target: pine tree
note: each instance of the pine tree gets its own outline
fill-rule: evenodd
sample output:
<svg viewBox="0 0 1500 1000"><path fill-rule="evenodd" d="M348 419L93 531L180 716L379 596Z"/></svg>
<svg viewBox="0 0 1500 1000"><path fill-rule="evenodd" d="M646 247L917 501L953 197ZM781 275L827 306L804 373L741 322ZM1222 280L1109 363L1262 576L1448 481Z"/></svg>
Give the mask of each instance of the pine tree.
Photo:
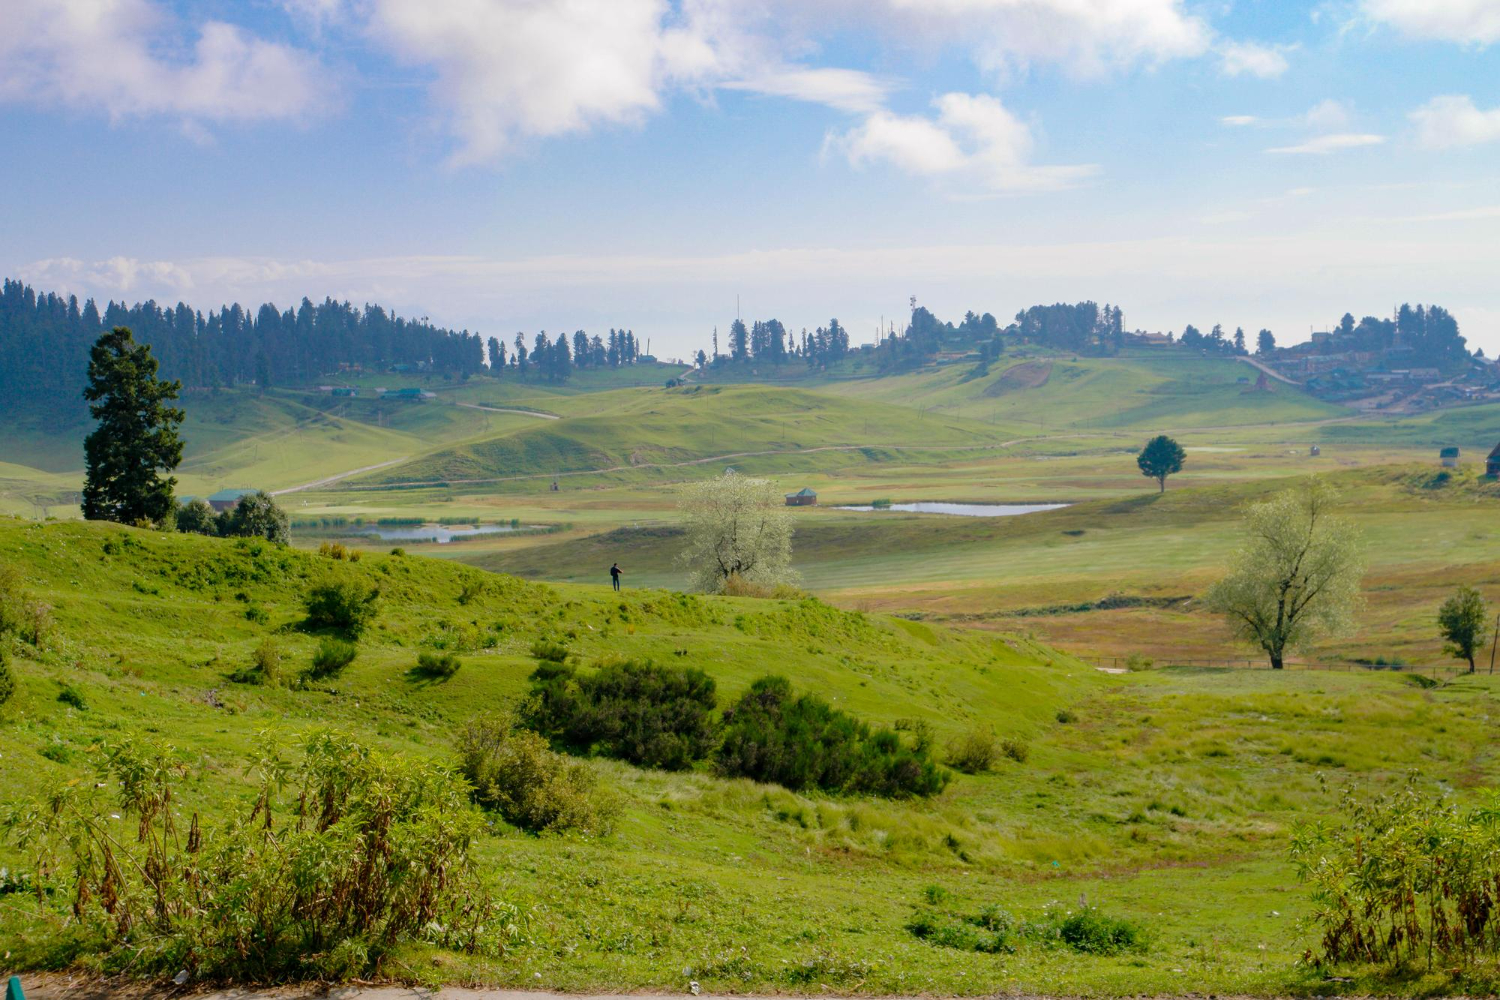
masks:
<svg viewBox="0 0 1500 1000"><path fill-rule="evenodd" d="M90 402L90 413L100 424L85 440L86 477L82 503L84 518L133 524L143 520L160 524L173 513L175 479L168 474L181 462L183 446L176 430L185 417L183 411L165 404L177 398L181 383L157 380L158 362L147 345L137 345L127 327L116 327L100 337L92 349L84 398Z"/></svg>

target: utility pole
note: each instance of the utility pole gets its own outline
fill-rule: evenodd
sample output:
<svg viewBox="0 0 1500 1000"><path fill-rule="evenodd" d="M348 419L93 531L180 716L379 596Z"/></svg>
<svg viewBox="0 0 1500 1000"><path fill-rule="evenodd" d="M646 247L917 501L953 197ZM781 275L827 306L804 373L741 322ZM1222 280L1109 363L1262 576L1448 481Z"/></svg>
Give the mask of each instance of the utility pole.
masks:
<svg viewBox="0 0 1500 1000"><path fill-rule="evenodd" d="M1493 635L1492 642L1492 650L1490 666L1490 675L1494 673L1496 653L1496 643L1500 643L1500 614L1497 614L1494 628L1492 631Z"/></svg>

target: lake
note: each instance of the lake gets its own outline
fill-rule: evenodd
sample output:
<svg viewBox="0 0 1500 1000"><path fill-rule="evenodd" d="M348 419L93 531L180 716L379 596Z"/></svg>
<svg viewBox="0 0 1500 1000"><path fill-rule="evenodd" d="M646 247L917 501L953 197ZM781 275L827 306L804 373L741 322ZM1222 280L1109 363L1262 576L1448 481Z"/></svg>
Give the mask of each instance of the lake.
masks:
<svg viewBox="0 0 1500 1000"><path fill-rule="evenodd" d="M1058 509L1069 505L1060 503L1044 504L990 504L934 502L912 502L908 503L894 503L887 506L857 505L838 506L832 509L863 511L874 511L885 510L984 517L996 517L1013 516L1042 511Z"/></svg>

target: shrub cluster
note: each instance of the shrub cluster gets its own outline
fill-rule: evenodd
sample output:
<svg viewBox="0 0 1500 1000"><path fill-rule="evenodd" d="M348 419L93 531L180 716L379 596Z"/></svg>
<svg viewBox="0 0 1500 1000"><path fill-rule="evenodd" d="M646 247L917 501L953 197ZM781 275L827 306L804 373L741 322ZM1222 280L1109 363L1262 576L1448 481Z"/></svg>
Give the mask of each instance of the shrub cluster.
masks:
<svg viewBox="0 0 1500 1000"><path fill-rule="evenodd" d="M281 683L281 665L283 657L281 650L274 640L267 638L260 643L252 653L250 664L231 673L230 680L237 683L264 685L275 685Z"/></svg>
<svg viewBox="0 0 1500 1000"><path fill-rule="evenodd" d="M216 513L207 501L199 498L177 506L175 512L175 525L178 532L224 537L255 537L283 545L290 542L290 520L285 512L270 495L261 490L241 497L234 508Z"/></svg>
<svg viewBox="0 0 1500 1000"><path fill-rule="evenodd" d="M162 975L184 970L197 979L351 978L365 973L402 942L418 939L473 952L496 954L522 934L519 912L495 900L481 880L471 852L483 824L460 778L432 764L386 755L337 734L319 733L308 737L294 761L274 746L264 746L252 763L260 786L219 829L208 830L194 813L185 831L179 828L179 792L190 779L188 767L172 747L129 740L103 749L99 783L79 782L55 790L48 800L20 810L14 823L22 845L35 853L37 877L47 880L36 906L68 907L91 948L103 956L103 971ZM117 836L123 824L139 831L133 840ZM127 825L109 820L111 812L125 817Z"/></svg>
<svg viewBox="0 0 1500 1000"><path fill-rule="evenodd" d="M532 675L532 695L524 709L527 722L542 734L573 752L585 754L597 752L644 766L680 771L708 755L715 743L714 709L716 702L714 681L699 669L659 666L650 660L610 662L590 672L581 672L569 665L549 660L542 663Z"/></svg>
<svg viewBox="0 0 1500 1000"><path fill-rule="evenodd" d="M492 721L472 720L462 728L457 743L460 770L473 786L475 799L483 806L497 810L509 823L534 832L575 829L593 833L607 832L618 804L600 788L591 766L550 750L545 738L529 730L515 728L508 717Z"/></svg>
<svg viewBox="0 0 1500 1000"><path fill-rule="evenodd" d="M907 925L907 930L920 939L937 946L987 953L1011 953L1024 943L1039 947L1063 946L1084 954L1109 955L1143 951L1149 946L1150 936L1142 923L1108 915L1096 907L1082 905L1076 910L1050 906L1039 919L1020 920L999 906L990 904L972 913L957 912L951 907L922 908ZM928 903L942 904L948 897L941 891L936 895L929 889Z"/></svg>
<svg viewBox="0 0 1500 1000"><path fill-rule="evenodd" d="M794 697L789 680L771 675L757 680L739 701L724 713L725 729L717 760L720 773L777 783L794 790L812 787L830 791L863 792L887 796L932 795L944 789L949 776L934 763L925 744L907 745L893 729L875 729L809 692Z"/></svg>
<svg viewBox="0 0 1500 1000"><path fill-rule="evenodd" d="M357 638L373 620L378 611L379 588L364 582L349 580L332 580L312 587L303 598L306 615L304 627L310 630L328 629L341 633L351 639Z"/></svg>
<svg viewBox="0 0 1500 1000"><path fill-rule="evenodd" d="M976 727L953 739L948 745L946 761L951 767L968 774L977 774L991 770L998 759L1001 747L995 736L987 729Z"/></svg>

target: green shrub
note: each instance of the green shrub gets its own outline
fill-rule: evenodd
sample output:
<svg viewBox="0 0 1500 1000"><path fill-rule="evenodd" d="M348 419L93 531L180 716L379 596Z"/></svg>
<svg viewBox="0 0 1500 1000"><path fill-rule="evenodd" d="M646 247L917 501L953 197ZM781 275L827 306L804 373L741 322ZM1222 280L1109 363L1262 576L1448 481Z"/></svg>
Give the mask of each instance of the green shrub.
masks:
<svg viewBox="0 0 1500 1000"><path fill-rule="evenodd" d="M88 706L81 692L71 685L64 683L57 697L57 701L70 706L79 711L87 711Z"/></svg>
<svg viewBox="0 0 1500 1000"><path fill-rule="evenodd" d="M543 662L532 675L532 695L525 710L527 723L554 742L576 753L598 752L644 766L680 771L708 755L715 743L715 728L712 714L716 701L714 681L700 670L656 665L650 660L607 663L586 674L560 662Z"/></svg>
<svg viewBox="0 0 1500 1000"><path fill-rule="evenodd" d="M304 597L306 616L304 627L314 630L325 629L336 631L351 639L357 638L376 616L379 588L365 583L353 581L332 581L312 587Z"/></svg>
<svg viewBox="0 0 1500 1000"><path fill-rule="evenodd" d="M196 498L187 503L179 505L176 510L175 527L178 532L214 536L218 535L218 527L214 510L208 502L201 498Z"/></svg>
<svg viewBox="0 0 1500 1000"><path fill-rule="evenodd" d="M458 741L459 769L474 787L474 797L481 805L498 811L509 823L534 832L575 829L593 833L607 832L618 804L599 788L595 773L587 764L572 760L550 749L545 738L529 730L513 728L509 717L494 721L472 720L462 728Z"/></svg>
<svg viewBox="0 0 1500 1000"><path fill-rule="evenodd" d="M951 741L948 746L946 760L948 764L958 770L968 774L976 774L991 770L998 758L1000 750L999 745L994 735L986 729L976 727Z"/></svg>
<svg viewBox="0 0 1500 1000"><path fill-rule="evenodd" d="M12 566L0 565L0 639L12 636L36 648L42 648L51 629L51 608L46 604L31 598L25 589L21 574Z"/></svg>
<svg viewBox="0 0 1500 1000"><path fill-rule="evenodd" d="M780 784L794 790L813 787L831 791L861 792L894 797L935 794L944 788L950 776L932 761L927 747L904 745L898 733L889 729L871 730L869 726L811 693L793 697L790 683L784 677L770 676L757 680L740 700L724 713L725 731L717 762L720 773Z"/></svg>
<svg viewBox="0 0 1500 1000"><path fill-rule="evenodd" d="M1052 918L1059 940L1076 951L1090 954L1113 955L1128 951L1141 951L1147 943L1147 935L1142 927L1127 919L1107 916L1094 907L1083 906L1079 911Z"/></svg>
<svg viewBox="0 0 1500 1000"><path fill-rule="evenodd" d="M537 640L530 645L530 654L535 658L544 662L563 663L569 655L569 650L565 645L543 640Z"/></svg>
<svg viewBox="0 0 1500 1000"><path fill-rule="evenodd" d="M412 669L412 673L420 677L431 679L448 679L455 675L462 665L458 657L451 653L439 653L423 652L419 654L416 666Z"/></svg>
<svg viewBox="0 0 1500 1000"><path fill-rule="evenodd" d="M311 679L319 680L338 676L357 656L356 644L333 637L324 637L314 655L307 676Z"/></svg>
<svg viewBox="0 0 1500 1000"><path fill-rule="evenodd" d="M262 641L252 653L250 664L230 674L230 680L237 683L264 685L275 685L281 682L281 667L283 656L279 646L272 640L268 638Z"/></svg>
<svg viewBox="0 0 1500 1000"><path fill-rule="evenodd" d="M253 763L260 787L230 811L223 828L206 832L198 816L179 815L182 790L195 779L173 747L130 740L101 748L100 782L77 782L51 793L48 801L18 810L16 831L23 846L35 853L38 872L52 872L40 905L68 913L88 951L100 956L100 970L149 977L189 969L197 979L254 981L345 978L369 973L394 949L412 940L494 956L525 932L519 911L497 901L481 879L471 851L484 824L460 778L431 763L387 755L342 736L319 732L307 738L295 760L274 746L264 746ZM117 836L124 825L140 830L138 838Z"/></svg>
<svg viewBox="0 0 1500 1000"><path fill-rule="evenodd" d="M1066 709L1059 709L1055 714L1056 722L1063 724L1069 724L1077 720L1074 713Z"/></svg>
<svg viewBox="0 0 1500 1000"><path fill-rule="evenodd" d="M1127 671L1134 672L1146 671L1154 668L1154 661L1139 654L1131 654L1127 659L1125 663L1125 667Z"/></svg>
<svg viewBox="0 0 1500 1000"><path fill-rule="evenodd" d="M1025 763L1029 757L1029 744L1017 738L1006 738L1001 743L1001 749L1005 756L1016 763Z"/></svg>
<svg viewBox="0 0 1500 1000"><path fill-rule="evenodd" d="M13 697L16 687L15 676L9 662L9 652L0 644L0 706L2 706Z"/></svg>

